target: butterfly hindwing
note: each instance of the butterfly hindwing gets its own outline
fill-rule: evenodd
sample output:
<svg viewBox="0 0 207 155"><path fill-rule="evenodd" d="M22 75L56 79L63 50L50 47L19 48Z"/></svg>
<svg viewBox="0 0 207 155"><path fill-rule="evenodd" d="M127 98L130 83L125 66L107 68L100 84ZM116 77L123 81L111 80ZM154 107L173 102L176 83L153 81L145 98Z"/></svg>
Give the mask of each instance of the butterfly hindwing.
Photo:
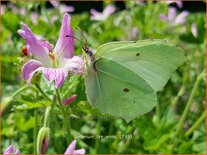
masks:
<svg viewBox="0 0 207 155"><path fill-rule="evenodd" d="M128 69L112 61L105 59L99 59L95 64L96 71L91 72L86 76L85 81L87 94L89 102L96 107L101 111L105 113L111 114L111 115L123 118L128 121L137 117L149 111L153 108L156 103L156 95L153 89L139 76Z"/></svg>

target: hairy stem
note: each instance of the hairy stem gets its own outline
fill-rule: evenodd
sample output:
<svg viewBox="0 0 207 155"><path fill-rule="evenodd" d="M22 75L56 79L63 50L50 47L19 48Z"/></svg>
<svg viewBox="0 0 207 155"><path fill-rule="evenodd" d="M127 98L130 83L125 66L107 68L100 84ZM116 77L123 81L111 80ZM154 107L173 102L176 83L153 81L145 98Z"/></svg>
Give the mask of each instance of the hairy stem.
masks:
<svg viewBox="0 0 207 155"><path fill-rule="evenodd" d="M35 84L36 87L44 97L50 101L52 100L47 96L39 85L40 84Z"/></svg>

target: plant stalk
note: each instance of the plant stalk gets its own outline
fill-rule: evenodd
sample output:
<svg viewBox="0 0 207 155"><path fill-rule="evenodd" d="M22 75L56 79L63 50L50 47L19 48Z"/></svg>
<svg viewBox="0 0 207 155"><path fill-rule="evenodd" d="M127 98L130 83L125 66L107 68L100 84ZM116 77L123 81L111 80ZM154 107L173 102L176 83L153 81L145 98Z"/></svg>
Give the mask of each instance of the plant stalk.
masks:
<svg viewBox="0 0 207 155"><path fill-rule="evenodd" d="M203 75L204 77L205 69L202 73L197 76L196 80L194 85L190 96L186 105L183 113L179 122L178 123L177 127L176 128L175 135L178 135L181 129L185 119L186 119L190 106L192 102L192 100L195 94L199 84L202 78Z"/></svg>
<svg viewBox="0 0 207 155"><path fill-rule="evenodd" d="M188 136L198 127L203 120L205 120L206 116L206 111L203 112L203 113L193 125L184 135L187 137Z"/></svg>

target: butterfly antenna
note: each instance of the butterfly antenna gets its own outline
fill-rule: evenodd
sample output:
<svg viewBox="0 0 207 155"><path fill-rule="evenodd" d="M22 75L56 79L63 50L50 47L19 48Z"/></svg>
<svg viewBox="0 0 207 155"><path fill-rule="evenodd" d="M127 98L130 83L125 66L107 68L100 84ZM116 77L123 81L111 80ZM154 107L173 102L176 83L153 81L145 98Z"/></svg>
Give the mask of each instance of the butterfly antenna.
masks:
<svg viewBox="0 0 207 155"><path fill-rule="evenodd" d="M71 37L79 41L84 44L84 42L77 38L71 35L67 35L64 37Z"/></svg>
<svg viewBox="0 0 207 155"><path fill-rule="evenodd" d="M78 30L79 30L85 41L85 45L88 45L87 41L84 34L83 35L83 31L78 27L75 28Z"/></svg>

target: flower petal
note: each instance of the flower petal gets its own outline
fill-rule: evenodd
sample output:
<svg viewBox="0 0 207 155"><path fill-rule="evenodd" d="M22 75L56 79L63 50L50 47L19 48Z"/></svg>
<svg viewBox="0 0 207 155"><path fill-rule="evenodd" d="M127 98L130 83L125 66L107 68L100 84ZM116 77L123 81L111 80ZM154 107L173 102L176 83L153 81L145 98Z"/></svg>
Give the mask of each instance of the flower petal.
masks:
<svg viewBox="0 0 207 155"><path fill-rule="evenodd" d="M70 71L70 73L75 74L83 74L84 72L84 61L82 57L80 56L75 56L70 59L63 59L62 62L61 67L63 67Z"/></svg>
<svg viewBox="0 0 207 155"><path fill-rule="evenodd" d="M16 155L19 155L20 153L21 152L17 149L15 152Z"/></svg>
<svg viewBox="0 0 207 155"><path fill-rule="evenodd" d="M46 48L50 51L54 50L52 48L52 47L48 41L44 41L40 40L39 43L41 46Z"/></svg>
<svg viewBox="0 0 207 155"><path fill-rule="evenodd" d="M74 151L76 146L77 141L75 140L74 139L70 145L69 145L64 154L73 154Z"/></svg>
<svg viewBox="0 0 207 155"><path fill-rule="evenodd" d="M65 58L72 58L74 54L74 38L72 37L66 37L67 35L72 36L74 36L74 33L71 27L70 26L70 18L69 14L65 13L62 21L62 25L60 30L60 34L54 50L55 53L58 54L62 55Z"/></svg>
<svg viewBox="0 0 207 155"><path fill-rule="evenodd" d="M75 150L74 149L73 154L85 154L85 149L77 149L79 150Z"/></svg>
<svg viewBox="0 0 207 155"><path fill-rule="evenodd" d="M74 12L75 8L73 6L61 5L59 7L60 13L73 12Z"/></svg>
<svg viewBox="0 0 207 155"><path fill-rule="evenodd" d="M64 82L68 74L67 69L63 68L56 68L58 69L50 68L45 68L42 70L44 75L49 82L52 83L54 80L55 82L55 86L56 88L60 88Z"/></svg>
<svg viewBox="0 0 207 155"><path fill-rule="evenodd" d="M42 63L39 61L35 60L31 60L29 61L23 65L22 70L22 75L23 79L28 81L28 84L30 84L30 81L34 73L33 72L37 69L42 66Z"/></svg>
<svg viewBox="0 0 207 155"><path fill-rule="evenodd" d="M10 145L6 150L4 153L5 154L12 154L14 149L14 146L12 145Z"/></svg>
<svg viewBox="0 0 207 155"><path fill-rule="evenodd" d="M38 40L37 39L28 26L22 23L21 22L22 29L18 30L19 35L23 37L25 39L28 50L28 51L32 53L32 55L36 56L38 60L39 60L47 66L50 66L51 62L50 63L50 58L48 52L49 52L48 48L47 48Z"/></svg>
<svg viewBox="0 0 207 155"><path fill-rule="evenodd" d="M168 12L168 20L170 21L174 21L174 20L176 16L176 9L173 7L169 7Z"/></svg>
<svg viewBox="0 0 207 155"><path fill-rule="evenodd" d="M94 9L91 9L90 12L92 14L90 18L92 20L100 21L105 19L103 19L103 14L99 12Z"/></svg>
<svg viewBox="0 0 207 155"><path fill-rule="evenodd" d="M110 5L106 6L103 12L103 14L107 16L108 18L108 16L116 11L116 9L113 5Z"/></svg>
<svg viewBox="0 0 207 155"><path fill-rule="evenodd" d="M181 1L175 1L175 2L178 7L178 8L182 8L183 6L183 2Z"/></svg>
<svg viewBox="0 0 207 155"><path fill-rule="evenodd" d="M175 25L184 24L186 21L186 17L188 16L189 12L187 11L183 11L176 17L175 21Z"/></svg>

